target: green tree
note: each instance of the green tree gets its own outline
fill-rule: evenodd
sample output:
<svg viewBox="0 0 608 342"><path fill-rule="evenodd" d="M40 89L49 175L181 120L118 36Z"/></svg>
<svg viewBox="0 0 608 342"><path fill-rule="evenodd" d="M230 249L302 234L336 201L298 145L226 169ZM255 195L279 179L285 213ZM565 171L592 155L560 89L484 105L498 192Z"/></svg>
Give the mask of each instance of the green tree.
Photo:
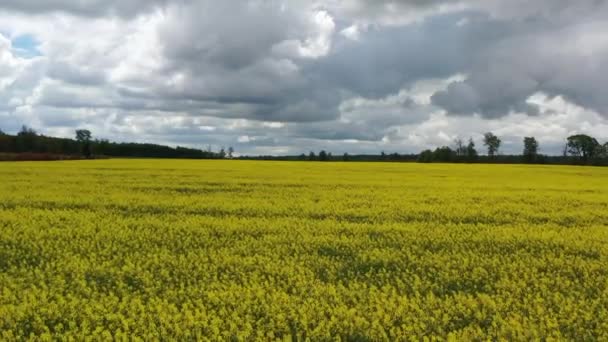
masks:
<svg viewBox="0 0 608 342"><path fill-rule="evenodd" d="M457 157L465 157L467 154L467 149L465 145L463 140L461 138L457 138L454 140L455 148L455 152Z"/></svg>
<svg viewBox="0 0 608 342"><path fill-rule="evenodd" d="M84 155L87 159L91 157L91 143L92 135L90 131L85 129L79 129L75 131L76 136L76 140L78 141L81 146L83 157Z"/></svg>
<svg viewBox="0 0 608 342"><path fill-rule="evenodd" d="M578 157L583 163L588 163L596 156L598 152L598 148L600 145L596 139L590 136L583 134L576 135L568 136L566 145L568 154L572 156Z"/></svg>
<svg viewBox="0 0 608 342"><path fill-rule="evenodd" d="M17 135L36 135L37 133L35 130L25 125L22 125L21 129L18 133Z"/></svg>
<svg viewBox="0 0 608 342"><path fill-rule="evenodd" d="M310 151L308 158L309 161L313 161L316 160L316 156L314 152L312 151Z"/></svg>
<svg viewBox="0 0 608 342"><path fill-rule="evenodd" d="M417 159L418 162L425 163L431 163L433 160L433 153L431 150L427 149L427 150L422 151L419 155Z"/></svg>
<svg viewBox="0 0 608 342"><path fill-rule="evenodd" d="M490 156L490 158L494 158L498 151L501 143L501 141L497 136L490 132L488 132L484 134L484 145L487 147L488 151L488 156Z"/></svg>
<svg viewBox="0 0 608 342"><path fill-rule="evenodd" d="M598 145L596 158L599 159L600 159L602 165L608 164L608 142L607 142L603 145Z"/></svg>
<svg viewBox="0 0 608 342"><path fill-rule="evenodd" d="M478 157L478 153L476 149L475 148L475 144L471 136L466 147L466 154L467 162L474 162L476 161Z"/></svg>
<svg viewBox="0 0 608 342"><path fill-rule="evenodd" d="M328 161L328 155L326 151L325 150L321 150L319 153L319 160L322 161Z"/></svg>
<svg viewBox="0 0 608 342"><path fill-rule="evenodd" d="M17 134L16 141L17 148L17 152L32 152L35 150L37 138L37 134L35 130L25 125L23 125L21 129Z"/></svg>
<svg viewBox="0 0 608 342"><path fill-rule="evenodd" d="M523 143L524 141L524 148L523 153L524 161L530 163L531 163L537 160L539 146L537 140L533 137L525 137Z"/></svg>
<svg viewBox="0 0 608 342"><path fill-rule="evenodd" d="M350 157L348 153L344 153L343 157L343 161L349 161L350 159Z"/></svg>
<svg viewBox="0 0 608 342"><path fill-rule="evenodd" d="M234 152L235 152L233 147L231 145L228 150L228 158L233 158L233 156Z"/></svg>
<svg viewBox="0 0 608 342"><path fill-rule="evenodd" d="M444 162L451 162L455 159L456 155L456 154L450 147L444 146L443 147L437 148L433 153L433 161Z"/></svg>

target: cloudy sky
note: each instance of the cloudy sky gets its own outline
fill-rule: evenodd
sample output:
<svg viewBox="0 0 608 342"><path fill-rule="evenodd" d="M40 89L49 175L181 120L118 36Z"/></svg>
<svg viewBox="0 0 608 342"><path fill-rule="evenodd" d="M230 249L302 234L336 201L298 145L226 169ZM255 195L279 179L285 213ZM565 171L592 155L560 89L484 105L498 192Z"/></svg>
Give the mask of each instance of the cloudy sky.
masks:
<svg viewBox="0 0 608 342"><path fill-rule="evenodd" d="M23 123L49 135L72 136L75 128L89 128L96 137L122 141L138 141L200 147L233 146L241 154L293 154L322 149L337 153L417 152L425 148L451 144L456 137L473 137L480 146L482 133L491 131L503 138L503 153L520 152L522 136L537 136L543 153L560 153L565 137L574 133L592 134L602 142L608 139L608 1L602 0L273 0L227 1L201 0L1 0L0 5L0 129L15 133Z"/></svg>

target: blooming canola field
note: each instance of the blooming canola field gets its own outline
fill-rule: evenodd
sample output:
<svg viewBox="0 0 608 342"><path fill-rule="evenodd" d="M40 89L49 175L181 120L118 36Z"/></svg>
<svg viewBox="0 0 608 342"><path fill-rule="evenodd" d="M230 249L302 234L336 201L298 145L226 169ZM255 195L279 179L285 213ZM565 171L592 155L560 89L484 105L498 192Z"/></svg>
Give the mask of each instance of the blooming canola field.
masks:
<svg viewBox="0 0 608 342"><path fill-rule="evenodd" d="M287 162L118 159L83 161L0 163L0 340L237 340L383 341L388 340L530 340L541 339L608 340L608 168L558 166Z"/></svg>

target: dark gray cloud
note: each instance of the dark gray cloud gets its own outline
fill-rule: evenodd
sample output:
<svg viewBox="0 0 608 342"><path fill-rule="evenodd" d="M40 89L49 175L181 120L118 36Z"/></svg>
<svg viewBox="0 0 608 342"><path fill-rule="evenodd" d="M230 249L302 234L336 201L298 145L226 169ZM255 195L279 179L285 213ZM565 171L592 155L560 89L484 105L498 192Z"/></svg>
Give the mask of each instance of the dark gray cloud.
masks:
<svg viewBox="0 0 608 342"><path fill-rule="evenodd" d="M161 6L167 4L170 0L67 0L3 0L0 6L1 9L5 9L18 11L26 13L39 14L61 12L90 17L112 16L131 17L151 9L157 6Z"/></svg>
<svg viewBox="0 0 608 342"><path fill-rule="evenodd" d="M448 77L462 70L471 56L469 43L467 37L469 33L467 29L461 29L455 26L462 16L448 16L429 21L419 25L385 28L373 28L363 33L358 41L344 41L337 45L331 55L319 61L310 62L306 66L306 72L321 78L323 82L356 94L369 97L382 97L397 92L403 87L417 80L431 78Z"/></svg>
<svg viewBox="0 0 608 342"><path fill-rule="evenodd" d="M527 102L529 97L539 92L556 96L562 96L579 105L594 110L603 115L608 116L608 104L600 89L608 85L603 77L599 76L607 71L608 42L596 34L608 27L604 19L608 12L606 1L595 1L593 6L585 0L570 7L571 16L559 11L554 17L543 15L516 20L502 21L508 28L506 34L493 41L480 45L475 51L472 62L466 71L468 78L463 81L454 82L444 91L440 91L433 96L433 103L456 115L468 115L476 113L488 118L494 118L507 115L511 112L523 112L533 115L538 113L538 108ZM576 16L585 13L585 21Z"/></svg>
<svg viewBox="0 0 608 342"><path fill-rule="evenodd" d="M453 15L414 25L381 29L371 29L361 34L361 40L351 41L342 37L334 37L333 46L327 55L316 58L294 58L278 52L277 47L287 40L296 39L305 42L307 34L289 36L277 27L285 27L282 18L271 24L267 22L280 18L278 14L260 14L250 10L236 26L207 41L199 40L199 45L187 44L194 39L178 36L184 31L199 35L215 25L213 19L207 21L200 18L183 19L178 23L170 23L163 28L164 40L170 42L162 48L169 63L165 72L168 78L176 74L183 75L181 87L168 86L157 89L164 96L185 101L209 101L228 104L238 103L247 104L246 111L233 111L219 114L223 117L237 117L260 120L298 122L333 120L340 115L338 108L341 102L350 96L381 98L398 92L403 88L421 79L449 77L465 68L475 45L481 42L471 40L471 29L467 27L460 28L456 25L463 15ZM491 28L479 34L479 40L488 40L498 33L490 34ZM212 13L210 18L221 18L231 13L222 5L223 15ZM260 21L266 22L260 31L255 29ZM236 59L215 57L223 55L239 57ZM297 22L297 16L293 13L290 21ZM246 48L252 42L256 42L255 48ZM301 22L298 26L305 27L307 23ZM245 51L234 51L236 47ZM225 42L216 46L217 41Z"/></svg>
<svg viewBox="0 0 608 342"><path fill-rule="evenodd" d="M445 91L438 92L432 96L433 103L446 109L449 113L459 115L470 115L475 113L490 118L494 118L506 115L512 112L522 112L530 114L538 114L538 109L532 104L527 104L527 99L539 90L539 82L524 74L518 74L518 70L510 70L502 66L490 66L481 74L473 73L467 80L451 83Z"/></svg>
<svg viewBox="0 0 608 342"><path fill-rule="evenodd" d="M163 71L167 78L179 76L179 87L172 84L158 86L155 91L169 98L185 101L204 101L228 105L241 104L241 109L219 113L220 117L275 121L303 122L335 119L338 115L337 108L340 101L338 90L319 83L325 80L316 79L302 69L303 59L322 57L330 47L327 40L323 45L324 39L330 40L334 33L334 22L326 12L311 10L301 6L290 8L279 6L274 2L227 2L221 3L201 2L194 5L177 6L168 12L170 18L160 27L159 34L163 43L162 52L166 62ZM321 45L310 43L320 39ZM232 21L226 18L239 18Z"/></svg>

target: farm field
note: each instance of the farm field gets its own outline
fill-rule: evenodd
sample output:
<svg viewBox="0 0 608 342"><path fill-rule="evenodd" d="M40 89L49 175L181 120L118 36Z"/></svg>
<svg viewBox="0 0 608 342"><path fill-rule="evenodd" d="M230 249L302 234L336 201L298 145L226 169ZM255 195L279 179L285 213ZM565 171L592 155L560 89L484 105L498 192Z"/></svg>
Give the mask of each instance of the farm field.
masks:
<svg viewBox="0 0 608 342"><path fill-rule="evenodd" d="M358 341L407 340L524 340L547 339L608 340L608 168L551 166L493 165L152 160L97 160L83 161L0 163L0 340L131 340L134 336L144 340L351 340Z"/></svg>

